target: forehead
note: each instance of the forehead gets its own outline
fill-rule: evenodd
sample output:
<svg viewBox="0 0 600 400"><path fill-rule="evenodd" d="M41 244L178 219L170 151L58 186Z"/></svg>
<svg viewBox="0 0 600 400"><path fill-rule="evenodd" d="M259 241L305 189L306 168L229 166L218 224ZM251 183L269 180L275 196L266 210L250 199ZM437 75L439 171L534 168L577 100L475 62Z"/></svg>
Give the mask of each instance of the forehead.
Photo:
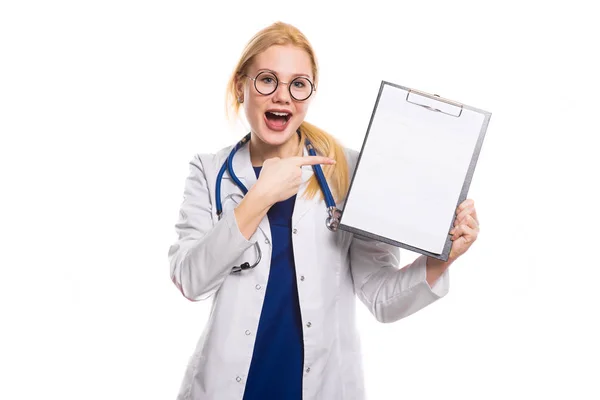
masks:
<svg viewBox="0 0 600 400"><path fill-rule="evenodd" d="M282 46L276 45L271 47L256 56L253 63L250 68L251 73L263 69L267 69L272 70L282 77L300 75L306 75L312 78L312 65L310 57L306 51L300 48L293 46Z"/></svg>

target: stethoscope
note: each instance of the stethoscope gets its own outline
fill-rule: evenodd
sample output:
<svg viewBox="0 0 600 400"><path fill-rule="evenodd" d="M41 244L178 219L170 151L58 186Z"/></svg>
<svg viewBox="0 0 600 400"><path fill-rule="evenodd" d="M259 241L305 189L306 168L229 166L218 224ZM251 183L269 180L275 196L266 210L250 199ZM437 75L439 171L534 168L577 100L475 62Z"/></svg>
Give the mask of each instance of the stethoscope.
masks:
<svg viewBox="0 0 600 400"><path fill-rule="evenodd" d="M223 164L217 176L215 193L217 214L219 221L222 216L221 188L223 176L226 170L231 178L245 196L248 191L244 184L238 179L233 170L233 158L236 152L251 139L251 133L248 133L245 137L240 140L232 149L228 157ZM314 172L324 196L328 213L326 224L327 228L333 232L337 231L340 222L341 212L337 207L320 165L317 164L312 166ZM262 258L262 254L257 241L255 245L257 252L257 259L253 265L247 262L245 262L239 266L233 266L232 271L234 273L253 268L257 266ZM306 137L305 142L306 148L311 156L317 155L311 142Z"/></svg>

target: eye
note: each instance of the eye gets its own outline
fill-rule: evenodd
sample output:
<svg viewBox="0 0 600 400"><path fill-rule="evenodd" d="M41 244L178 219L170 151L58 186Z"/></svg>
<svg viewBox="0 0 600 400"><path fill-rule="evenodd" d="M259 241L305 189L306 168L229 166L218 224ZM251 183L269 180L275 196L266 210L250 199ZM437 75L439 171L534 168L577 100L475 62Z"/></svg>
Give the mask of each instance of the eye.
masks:
<svg viewBox="0 0 600 400"><path fill-rule="evenodd" d="M274 85L277 83L277 79L272 73L266 72L261 72L257 78L260 83L267 85Z"/></svg>
<svg viewBox="0 0 600 400"><path fill-rule="evenodd" d="M304 88L306 86L304 82L300 80L297 80L293 82L294 86L294 87L299 88Z"/></svg>

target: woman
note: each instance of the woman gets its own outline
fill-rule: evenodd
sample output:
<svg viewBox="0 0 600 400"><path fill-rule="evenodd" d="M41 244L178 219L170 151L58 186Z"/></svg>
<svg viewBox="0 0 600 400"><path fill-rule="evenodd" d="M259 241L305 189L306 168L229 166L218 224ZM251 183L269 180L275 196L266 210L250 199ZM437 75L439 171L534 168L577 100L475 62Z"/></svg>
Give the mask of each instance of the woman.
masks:
<svg viewBox="0 0 600 400"><path fill-rule="evenodd" d="M234 176L224 173L216 195L217 177L233 146L214 154L199 154L191 160L179 222L175 226L180 239L169 249L171 278L185 297L194 301L213 298L210 318L187 368L178 399L245 399L363 399L364 395L360 345L355 322L355 294L380 322L392 322L408 316L445 295L448 290L448 266L469 248L476 239L479 231L473 200L465 200L457 210L457 224L451 232L454 241L448 263L422 256L404 268L398 269L399 248L341 231L331 232L325 225L327 213L320 187L312 168L320 163L340 210L358 157L357 152L342 148L334 138L304 120L318 83L318 69L313 49L301 32L289 24L277 23L257 33L247 45L228 83L228 97L236 113L242 105L251 128L250 141L239 148L231 163L240 184L249 189L244 196ZM310 141L320 156L308 156L305 139ZM246 268L258 259L255 268Z"/></svg>

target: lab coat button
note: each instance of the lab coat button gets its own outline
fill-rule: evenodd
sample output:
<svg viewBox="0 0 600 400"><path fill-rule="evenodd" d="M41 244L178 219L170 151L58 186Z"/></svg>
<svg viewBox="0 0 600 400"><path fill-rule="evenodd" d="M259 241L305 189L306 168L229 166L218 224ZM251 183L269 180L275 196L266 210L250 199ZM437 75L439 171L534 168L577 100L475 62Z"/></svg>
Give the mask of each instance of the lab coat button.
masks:
<svg viewBox="0 0 600 400"><path fill-rule="evenodd" d="M241 381L241 379L238 375L238 377L236 377L236 381L239 382Z"/></svg>
<svg viewBox="0 0 600 400"><path fill-rule="evenodd" d="M268 244L270 243L269 239L265 239L265 244L269 245Z"/></svg>
<svg viewBox="0 0 600 400"><path fill-rule="evenodd" d="M295 227L293 230L294 235L295 233L296 235L298 231Z"/></svg>
<svg viewBox="0 0 600 400"><path fill-rule="evenodd" d="M306 373L309 373L310 371L310 367L307 367L306 369Z"/></svg>
<svg viewBox="0 0 600 400"><path fill-rule="evenodd" d="M301 282L302 281L306 280L305 279L305 278L302 274L300 277Z"/></svg>
<svg viewBox="0 0 600 400"><path fill-rule="evenodd" d="M258 284L255 286L256 290L260 290L261 289L261 285L259 284Z"/></svg>
<svg viewBox="0 0 600 400"><path fill-rule="evenodd" d="M311 327L312 326L311 322L309 322L305 325L308 327Z"/></svg>
<svg viewBox="0 0 600 400"><path fill-rule="evenodd" d="M246 330L245 333L246 335L250 335L251 332L248 330Z"/></svg>

